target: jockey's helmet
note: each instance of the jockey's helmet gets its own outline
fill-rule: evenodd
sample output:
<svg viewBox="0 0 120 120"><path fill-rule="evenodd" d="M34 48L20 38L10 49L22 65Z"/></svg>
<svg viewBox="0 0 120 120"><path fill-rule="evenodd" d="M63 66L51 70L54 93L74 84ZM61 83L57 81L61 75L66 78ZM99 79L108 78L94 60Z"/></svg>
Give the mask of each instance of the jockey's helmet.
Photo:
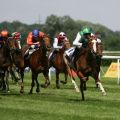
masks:
<svg viewBox="0 0 120 120"><path fill-rule="evenodd" d="M8 37L8 33L9 34L7 30L2 30L1 32L1 36L4 37Z"/></svg>
<svg viewBox="0 0 120 120"><path fill-rule="evenodd" d="M80 31L80 35L83 36L83 31Z"/></svg>
<svg viewBox="0 0 120 120"><path fill-rule="evenodd" d="M39 35L39 30L38 29L34 29L32 32L32 36L34 37L38 37Z"/></svg>
<svg viewBox="0 0 120 120"><path fill-rule="evenodd" d="M60 38L63 39L67 36L66 35L64 32L60 32L59 35Z"/></svg>
<svg viewBox="0 0 120 120"><path fill-rule="evenodd" d="M21 34L18 32L14 32L13 34L12 32L12 37L16 39L20 39L21 38Z"/></svg>
<svg viewBox="0 0 120 120"><path fill-rule="evenodd" d="M89 34L93 33L91 28L84 28L82 32L83 32L83 35L88 34Z"/></svg>

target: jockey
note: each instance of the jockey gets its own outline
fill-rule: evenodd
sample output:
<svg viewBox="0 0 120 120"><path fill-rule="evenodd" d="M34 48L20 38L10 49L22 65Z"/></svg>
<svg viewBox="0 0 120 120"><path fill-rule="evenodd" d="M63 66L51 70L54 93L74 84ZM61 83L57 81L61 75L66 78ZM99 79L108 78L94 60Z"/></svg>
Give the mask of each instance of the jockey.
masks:
<svg viewBox="0 0 120 120"><path fill-rule="evenodd" d="M61 49L62 49L63 45L65 41L69 41L65 33L64 32L60 32L59 35L54 38L53 46L54 50L50 55L49 58L52 59L55 54Z"/></svg>
<svg viewBox="0 0 120 120"><path fill-rule="evenodd" d="M27 56L31 54L38 48L39 48L40 45L39 40L42 40L44 38L45 34L44 32L37 30L39 29L34 29L33 31L28 34L27 40L27 44L29 47L30 48L26 51L25 56L27 55Z"/></svg>
<svg viewBox="0 0 120 120"><path fill-rule="evenodd" d="M19 48L17 49L21 49L20 38L21 40L21 34L18 32L13 32L12 34L12 38L17 41L17 45L15 45Z"/></svg>
<svg viewBox="0 0 120 120"><path fill-rule="evenodd" d="M90 38L91 40L91 37L96 37L93 32L91 28L84 28L82 31L78 32L76 37L74 41L73 42L73 46L75 47L72 47L69 49L65 51L64 56L66 56L66 55L70 58L71 56L73 62L73 59L74 61L76 54L77 56L78 51L82 46L85 47L86 47L86 43L87 43ZM101 42L101 40L97 38L97 40L100 44Z"/></svg>
<svg viewBox="0 0 120 120"><path fill-rule="evenodd" d="M9 36L10 36L8 31L6 30L2 30L0 33L0 44L4 44L5 40L7 40Z"/></svg>

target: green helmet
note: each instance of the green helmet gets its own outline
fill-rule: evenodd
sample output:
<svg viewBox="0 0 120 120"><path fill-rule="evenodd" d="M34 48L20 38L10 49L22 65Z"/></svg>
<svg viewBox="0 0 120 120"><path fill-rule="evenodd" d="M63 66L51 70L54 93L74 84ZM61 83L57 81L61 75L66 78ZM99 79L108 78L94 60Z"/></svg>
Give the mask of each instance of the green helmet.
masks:
<svg viewBox="0 0 120 120"><path fill-rule="evenodd" d="M81 31L79 32L82 37L83 35L83 31Z"/></svg>
<svg viewBox="0 0 120 120"><path fill-rule="evenodd" d="M82 32L84 33L82 34L88 34L93 33L91 28L84 28Z"/></svg>

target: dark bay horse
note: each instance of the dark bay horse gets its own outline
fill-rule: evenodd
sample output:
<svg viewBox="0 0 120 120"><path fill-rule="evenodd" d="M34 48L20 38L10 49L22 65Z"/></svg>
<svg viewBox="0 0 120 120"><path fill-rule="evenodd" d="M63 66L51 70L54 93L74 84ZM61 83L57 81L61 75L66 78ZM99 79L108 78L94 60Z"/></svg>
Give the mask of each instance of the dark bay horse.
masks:
<svg viewBox="0 0 120 120"><path fill-rule="evenodd" d="M15 73L14 75L15 71L13 71L14 68L18 70L17 71L18 76L20 76L21 82L20 83L21 87L20 92L23 93L24 91L23 79L24 77L24 57L22 53L22 50L18 48L18 43L16 42L19 42L11 37L9 37L7 41L7 43L10 49L10 55L12 62L12 68L11 66L10 71L15 78L16 78Z"/></svg>
<svg viewBox="0 0 120 120"><path fill-rule="evenodd" d="M9 87L8 80L9 79L5 78L6 73L8 69L12 64L10 54L10 50L8 46L7 47L7 43L6 45L5 42L2 44L0 44L0 88L1 90L5 90L9 92Z"/></svg>
<svg viewBox="0 0 120 120"><path fill-rule="evenodd" d="M54 67L56 70L56 87L59 88L60 88L60 82L64 84L68 83L67 82L68 73L66 64L65 63L63 57L63 53L64 55L65 50L69 49L71 46L70 42L68 41L64 41L62 49L61 49L56 53L52 59L49 59L49 68L52 67ZM60 81L59 79L59 75L60 73L64 73L65 77L65 81ZM75 88L78 93L79 91L79 90L76 83L75 84L75 80L74 79L73 81L71 77L72 83L73 83Z"/></svg>
<svg viewBox="0 0 120 120"><path fill-rule="evenodd" d="M40 44L40 45L39 49L38 49L30 55L29 59L27 61L25 58L25 67L29 67L31 68L32 76L32 80L30 92L31 94L33 91L33 87L35 86L35 82L36 82L37 88L36 87L36 92L40 92L40 87L37 77L38 79L38 75L39 73L43 73L43 74L45 78L45 85L44 83L43 87L47 87L50 83L48 75L49 70L48 66L48 62L47 51L50 50L51 46L50 39L46 34L44 37L44 38L39 40ZM24 47L23 52L25 52L25 48Z"/></svg>
<svg viewBox="0 0 120 120"><path fill-rule="evenodd" d="M97 55L101 55L98 53L101 52L97 49L100 47L97 41L98 40L91 40L87 43L86 47L82 47L79 51L77 55L76 61L73 62L75 62L75 66L74 68L77 73L78 76L80 80L80 89L82 96L82 100L86 99L84 97L84 91L86 88L86 82L89 78L89 76L90 76L94 78L96 83L100 88L100 91L101 89L103 95L106 95L106 93L102 85L102 84L99 79L100 63L98 65L98 61L96 57Z"/></svg>

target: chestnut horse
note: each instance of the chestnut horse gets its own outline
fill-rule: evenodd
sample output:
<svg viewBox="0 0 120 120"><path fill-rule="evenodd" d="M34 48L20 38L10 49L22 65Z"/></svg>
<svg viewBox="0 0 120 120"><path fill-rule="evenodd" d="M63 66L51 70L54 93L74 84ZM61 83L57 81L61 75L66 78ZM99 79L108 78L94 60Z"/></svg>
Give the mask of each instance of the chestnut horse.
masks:
<svg viewBox="0 0 120 120"><path fill-rule="evenodd" d="M103 87L101 82L100 81L99 77L100 67L100 63L101 61L98 62L97 58L95 57L101 55L100 52L101 51L100 48L99 50L100 46L97 41L98 40L90 40L86 45L86 47L84 47L80 48L76 57L76 58L75 62L74 60L75 66L74 68L77 73L78 76L80 80L80 89L82 96L82 100L86 99L84 97L84 91L86 88L86 81L88 80L89 76L93 77L94 78L96 83L100 88L100 91L101 89L103 95L106 95L106 93ZM70 67L68 67L68 71L71 75L70 71ZM69 63L65 63L69 66L70 66Z"/></svg>
<svg viewBox="0 0 120 120"><path fill-rule="evenodd" d="M51 42L49 37L46 35L45 34L44 38L39 40L40 44L40 47L30 55L29 59L26 60L27 59L24 59L25 61L25 67L29 67L31 68L32 76L32 81L31 85L30 94L32 94L33 90L34 85L35 87L35 81L37 86L36 91L37 93L40 92L40 87L37 77L38 79L38 75L39 73L43 73L43 74L45 78L45 85L44 83L43 87L47 87L50 83L48 75L49 70L48 66L48 62L47 51L49 51L51 47L50 41ZM23 51L25 53L26 48L24 48Z"/></svg>
<svg viewBox="0 0 120 120"><path fill-rule="evenodd" d="M15 79L16 79L16 77L14 73L16 71L13 71L14 66L17 70L17 74L20 75L21 80L20 85L21 83L21 87L20 92L23 93L24 91L23 79L24 77L24 58L22 52L22 50L20 49L18 49L18 41L14 39L11 37L9 37L7 41L8 45L10 49L10 54L13 66L12 64L12 68L11 66L10 71Z"/></svg>
<svg viewBox="0 0 120 120"><path fill-rule="evenodd" d="M69 49L71 46L71 45L69 41L64 41L62 49L61 49L56 53L52 59L49 59L49 68L52 67L54 67L56 70L56 87L59 88L60 88L60 82L64 84L68 83L67 82L68 73L66 64L65 63L63 57L63 53L64 55L65 50ZM71 79L73 84L74 84L74 86L76 90L76 92L79 92L79 90L76 83L75 84L75 80L73 76ZM65 77L65 81L60 81L59 79L59 75L60 73L64 73Z"/></svg>

